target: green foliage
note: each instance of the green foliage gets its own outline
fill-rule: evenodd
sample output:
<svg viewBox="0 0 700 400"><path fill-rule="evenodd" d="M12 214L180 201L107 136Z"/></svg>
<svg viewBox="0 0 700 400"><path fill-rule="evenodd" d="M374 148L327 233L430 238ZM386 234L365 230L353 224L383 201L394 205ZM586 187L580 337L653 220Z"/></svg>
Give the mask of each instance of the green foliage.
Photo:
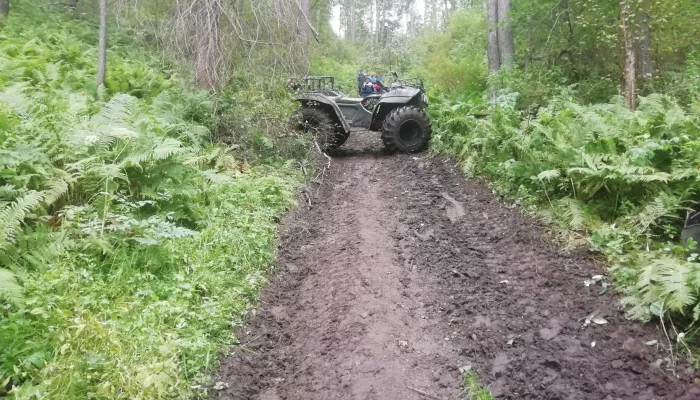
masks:
<svg viewBox="0 0 700 400"><path fill-rule="evenodd" d="M463 388L464 398L468 400L493 400L493 397L487 389L482 386L476 373L474 372L468 372L462 374L462 381L461 383Z"/></svg>
<svg viewBox="0 0 700 400"><path fill-rule="evenodd" d="M424 77L431 95L437 94L438 90L442 93L449 95L459 95L463 98L481 97L486 86L487 68L485 54L486 43L484 34L486 27L481 8L456 11L452 14L445 33L431 32L416 39L413 46L415 65L414 69L417 75Z"/></svg>
<svg viewBox="0 0 700 400"><path fill-rule="evenodd" d="M488 176L499 191L516 196L536 211L565 228L588 232L593 247L607 255L619 280L634 306L631 315L648 318L662 304L662 311L691 315L698 301L697 263L685 260L684 249L666 250L678 246L665 244L678 238L686 207L698 204L700 188L697 177L700 134L698 113L682 108L673 98L657 94L641 99L639 108L632 112L624 106L622 99L616 98L610 103L583 106L573 100L571 91L563 91L534 117L517 110L518 94L505 94L499 97L489 119L479 119L467 116L469 104L440 103L433 110L435 133L434 148L458 155L467 173Z"/></svg>
<svg viewBox="0 0 700 400"><path fill-rule="evenodd" d="M210 379L220 351L235 342L232 328L255 302L274 257L275 228L280 213L291 207L296 187L302 178L287 153L302 157L303 142L282 149L282 123L264 125L258 122L262 114L281 113L284 107L272 108L267 100L279 94L253 94L254 84L222 97L216 113L210 93L186 91L177 75L161 62L123 44L118 31L111 43L106 91L99 94L94 86L95 30L85 21L76 21L54 9L43 11L32 2L16 1L0 42L0 301L0 394L18 399L160 399L204 397L214 384ZM212 144L212 130L219 135L230 134L228 146Z"/></svg>

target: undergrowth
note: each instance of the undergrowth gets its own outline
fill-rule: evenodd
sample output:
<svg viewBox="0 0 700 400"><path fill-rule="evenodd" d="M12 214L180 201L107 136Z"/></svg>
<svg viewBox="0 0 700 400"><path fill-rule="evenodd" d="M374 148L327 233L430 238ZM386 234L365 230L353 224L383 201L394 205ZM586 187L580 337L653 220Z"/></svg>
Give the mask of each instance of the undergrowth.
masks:
<svg viewBox="0 0 700 400"><path fill-rule="evenodd" d="M684 331L670 333L679 340L692 340L700 319L700 265L687 253L679 236L686 213L698 204L700 161L700 100L684 107L670 96L656 94L640 99L639 109L632 111L625 107L621 98L614 98L610 103L583 105L577 102L573 89L563 88L535 116L518 108L518 93L501 93L487 119L471 117L475 105L469 102L444 102L431 108L435 123L434 149L455 154L468 174L488 177L496 190L511 197L577 238L581 238L607 257L613 276L626 296L629 317L644 320L657 316L673 316Z"/></svg>
<svg viewBox="0 0 700 400"><path fill-rule="evenodd" d="M235 342L232 329L256 299L273 260L275 229L280 213L292 206L295 190L303 178L299 170L305 144L279 133L280 123L256 124L256 114L269 111L265 102L244 93L228 93L213 115L210 94L182 89L186 84L171 65L121 43L117 31L111 40L106 88L99 90L93 85L96 55L96 33L91 25L54 12L41 11L33 2L13 1L12 13L0 38L0 395L23 399L157 399L202 397L216 385L209 376L217 364L219 352ZM211 145L214 134L227 136L227 145Z"/></svg>

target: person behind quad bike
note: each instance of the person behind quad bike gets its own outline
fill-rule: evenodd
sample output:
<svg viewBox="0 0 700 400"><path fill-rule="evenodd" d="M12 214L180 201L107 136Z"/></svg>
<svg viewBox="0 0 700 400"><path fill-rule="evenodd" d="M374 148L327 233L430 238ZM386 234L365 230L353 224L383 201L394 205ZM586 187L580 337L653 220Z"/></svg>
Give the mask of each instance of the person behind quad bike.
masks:
<svg viewBox="0 0 700 400"><path fill-rule="evenodd" d="M301 89L301 85L294 76L290 76L285 85L286 90L293 93L297 92Z"/></svg>
<svg viewBox="0 0 700 400"><path fill-rule="evenodd" d="M358 96L362 96L362 88L367 77L367 73L366 75L365 72L361 71L357 73L357 90Z"/></svg>
<svg viewBox="0 0 700 400"><path fill-rule="evenodd" d="M388 91L385 86L382 82L380 78L375 74L373 74L370 79L374 86L375 92L375 93L380 94L386 93Z"/></svg>
<svg viewBox="0 0 700 400"><path fill-rule="evenodd" d="M375 93L375 87L371 80L370 76L366 76L363 84L360 89L360 96L364 98L365 97L369 96Z"/></svg>

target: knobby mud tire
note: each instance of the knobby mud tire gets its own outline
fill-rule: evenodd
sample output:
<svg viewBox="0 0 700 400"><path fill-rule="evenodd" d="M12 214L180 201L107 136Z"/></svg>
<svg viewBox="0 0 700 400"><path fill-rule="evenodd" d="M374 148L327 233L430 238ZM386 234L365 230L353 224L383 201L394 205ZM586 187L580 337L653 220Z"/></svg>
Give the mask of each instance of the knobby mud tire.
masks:
<svg viewBox="0 0 700 400"><path fill-rule="evenodd" d="M385 120L382 129L382 139L385 146L389 151L396 152L417 152L427 148L431 134L431 121L425 110L414 106L404 106L391 111Z"/></svg>
<svg viewBox="0 0 700 400"><path fill-rule="evenodd" d="M296 130L312 134L322 149L334 149L344 144L349 137L331 116L328 112L322 109L314 107L302 107L294 112L292 116L292 121Z"/></svg>

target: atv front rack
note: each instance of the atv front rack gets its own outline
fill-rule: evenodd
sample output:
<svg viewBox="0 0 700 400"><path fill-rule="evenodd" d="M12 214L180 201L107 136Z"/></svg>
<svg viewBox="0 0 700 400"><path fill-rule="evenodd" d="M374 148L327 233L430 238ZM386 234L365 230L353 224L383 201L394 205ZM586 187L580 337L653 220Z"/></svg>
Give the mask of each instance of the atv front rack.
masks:
<svg viewBox="0 0 700 400"><path fill-rule="evenodd" d="M323 92L328 91L335 91L335 78L331 76L304 76L301 90L312 92L319 91Z"/></svg>
<svg viewBox="0 0 700 400"><path fill-rule="evenodd" d="M397 87L411 87L419 89L424 91L424 83L422 79L418 78L398 78L394 79L390 85L390 87L396 88Z"/></svg>

